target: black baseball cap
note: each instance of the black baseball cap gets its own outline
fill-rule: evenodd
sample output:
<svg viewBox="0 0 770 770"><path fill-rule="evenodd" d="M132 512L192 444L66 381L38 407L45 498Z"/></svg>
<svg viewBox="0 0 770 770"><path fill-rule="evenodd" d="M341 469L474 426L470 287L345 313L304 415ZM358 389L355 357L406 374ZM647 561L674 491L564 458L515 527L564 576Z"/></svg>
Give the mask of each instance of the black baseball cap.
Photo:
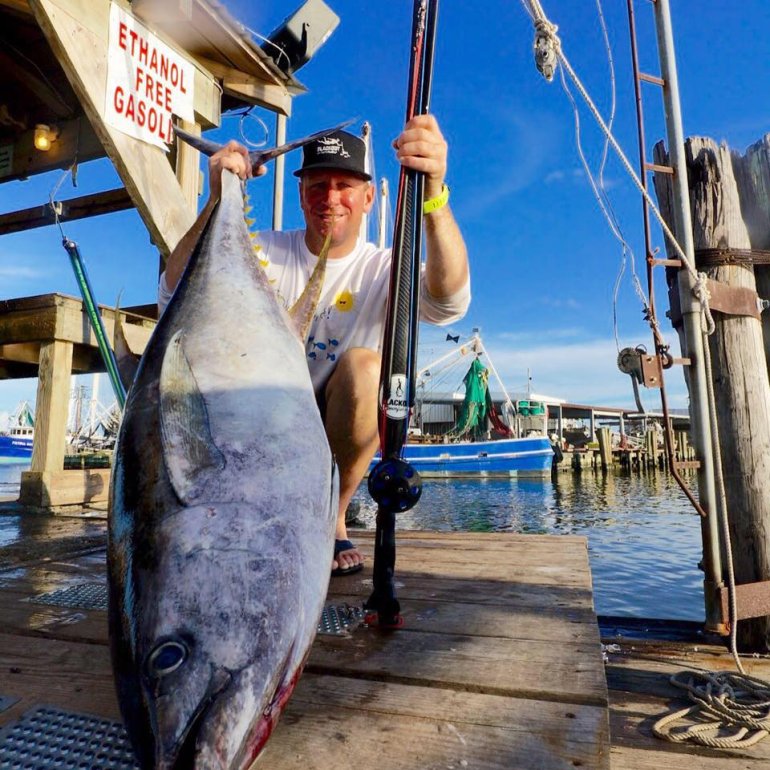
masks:
<svg viewBox="0 0 770 770"><path fill-rule="evenodd" d="M371 175L367 173L365 160L366 156L366 144L361 138L340 129L303 146L303 162L301 168L294 172L294 176L299 176L308 171L325 169L342 171L353 174L367 181L371 181Z"/></svg>

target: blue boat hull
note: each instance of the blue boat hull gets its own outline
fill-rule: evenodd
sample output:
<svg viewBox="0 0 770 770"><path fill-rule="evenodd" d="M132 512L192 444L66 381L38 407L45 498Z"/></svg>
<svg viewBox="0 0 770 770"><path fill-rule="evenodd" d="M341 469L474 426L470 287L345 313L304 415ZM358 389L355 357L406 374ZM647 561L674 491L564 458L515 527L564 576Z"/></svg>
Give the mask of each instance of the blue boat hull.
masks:
<svg viewBox="0 0 770 770"><path fill-rule="evenodd" d="M407 444L404 449L404 457L424 478L468 476L489 477L527 477L541 478L550 476L554 454L549 439L544 437L534 437L480 442L465 442L449 444ZM372 466L379 460L379 454L373 461Z"/></svg>
<svg viewBox="0 0 770 770"><path fill-rule="evenodd" d="M0 436L0 464L21 464L30 462L32 456L33 440L29 438L6 436Z"/></svg>

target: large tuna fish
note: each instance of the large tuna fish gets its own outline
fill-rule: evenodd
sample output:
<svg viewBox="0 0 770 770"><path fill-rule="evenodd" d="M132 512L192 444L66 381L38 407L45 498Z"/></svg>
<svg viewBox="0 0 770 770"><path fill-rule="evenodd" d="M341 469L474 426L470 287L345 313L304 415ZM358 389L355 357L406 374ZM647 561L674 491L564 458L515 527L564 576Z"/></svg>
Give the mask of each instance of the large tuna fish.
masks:
<svg viewBox="0 0 770 770"><path fill-rule="evenodd" d="M336 472L310 382L303 346L254 258L243 215L242 187L234 174L223 173L223 196L143 357L129 394L114 460L109 529L110 638L117 689L125 724L143 769L247 768L261 749L298 678L316 631L330 575L337 502Z"/></svg>

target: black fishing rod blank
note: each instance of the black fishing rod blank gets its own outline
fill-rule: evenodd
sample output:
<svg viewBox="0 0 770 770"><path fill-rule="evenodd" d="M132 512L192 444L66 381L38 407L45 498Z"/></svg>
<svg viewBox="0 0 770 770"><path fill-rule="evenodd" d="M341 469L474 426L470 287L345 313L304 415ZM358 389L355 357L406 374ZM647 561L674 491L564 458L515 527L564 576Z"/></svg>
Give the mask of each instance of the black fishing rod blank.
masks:
<svg viewBox="0 0 770 770"><path fill-rule="evenodd" d="M365 604L366 609L376 614L380 628L396 628L401 626L400 605L395 595L394 580L396 547L395 540L395 515L411 508L419 499L422 487L419 475L401 456L406 439L410 414L414 401L422 222L424 195L424 179L421 173L402 167L399 178L392 252L392 258L379 393L381 460L370 473L368 485L370 494L378 504L374 555L373 592ZM426 111L429 105L438 0L415 0L412 29L406 121Z"/></svg>

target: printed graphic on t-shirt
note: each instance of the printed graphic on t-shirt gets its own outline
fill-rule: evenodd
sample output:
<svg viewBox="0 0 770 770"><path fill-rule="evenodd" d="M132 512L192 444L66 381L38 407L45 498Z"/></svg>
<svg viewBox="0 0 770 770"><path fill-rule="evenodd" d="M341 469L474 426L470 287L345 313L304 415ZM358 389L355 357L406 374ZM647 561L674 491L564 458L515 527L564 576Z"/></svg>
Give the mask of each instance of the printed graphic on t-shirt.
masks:
<svg viewBox="0 0 770 770"><path fill-rule="evenodd" d="M345 290L338 293L334 301L334 305L339 312L351 312L354 308L354 295L349 290Z"/></svg>
<svg viewBox="0 0 770 770"><path fill-rule="evenodd" d="M348 331L355 326L351 324L351 314L357 315L356 300L356 295L351 291L347 289L338 292L326 307L317 309L311 328L312 336L308 339L307 350L307 357L314 361L323 360L336 361L340 344L345 342L343 335L336 331Z"/></svg>
<svg viewBox="0 0 770 770"><path fill-rule="evenodd" d="M307 346L307 357L313 361L323 359L332 361L336 361L337 355L337 349L339 345L339 340L329 337L316 339L315 335L311 335L308 339Z"/></svg>

